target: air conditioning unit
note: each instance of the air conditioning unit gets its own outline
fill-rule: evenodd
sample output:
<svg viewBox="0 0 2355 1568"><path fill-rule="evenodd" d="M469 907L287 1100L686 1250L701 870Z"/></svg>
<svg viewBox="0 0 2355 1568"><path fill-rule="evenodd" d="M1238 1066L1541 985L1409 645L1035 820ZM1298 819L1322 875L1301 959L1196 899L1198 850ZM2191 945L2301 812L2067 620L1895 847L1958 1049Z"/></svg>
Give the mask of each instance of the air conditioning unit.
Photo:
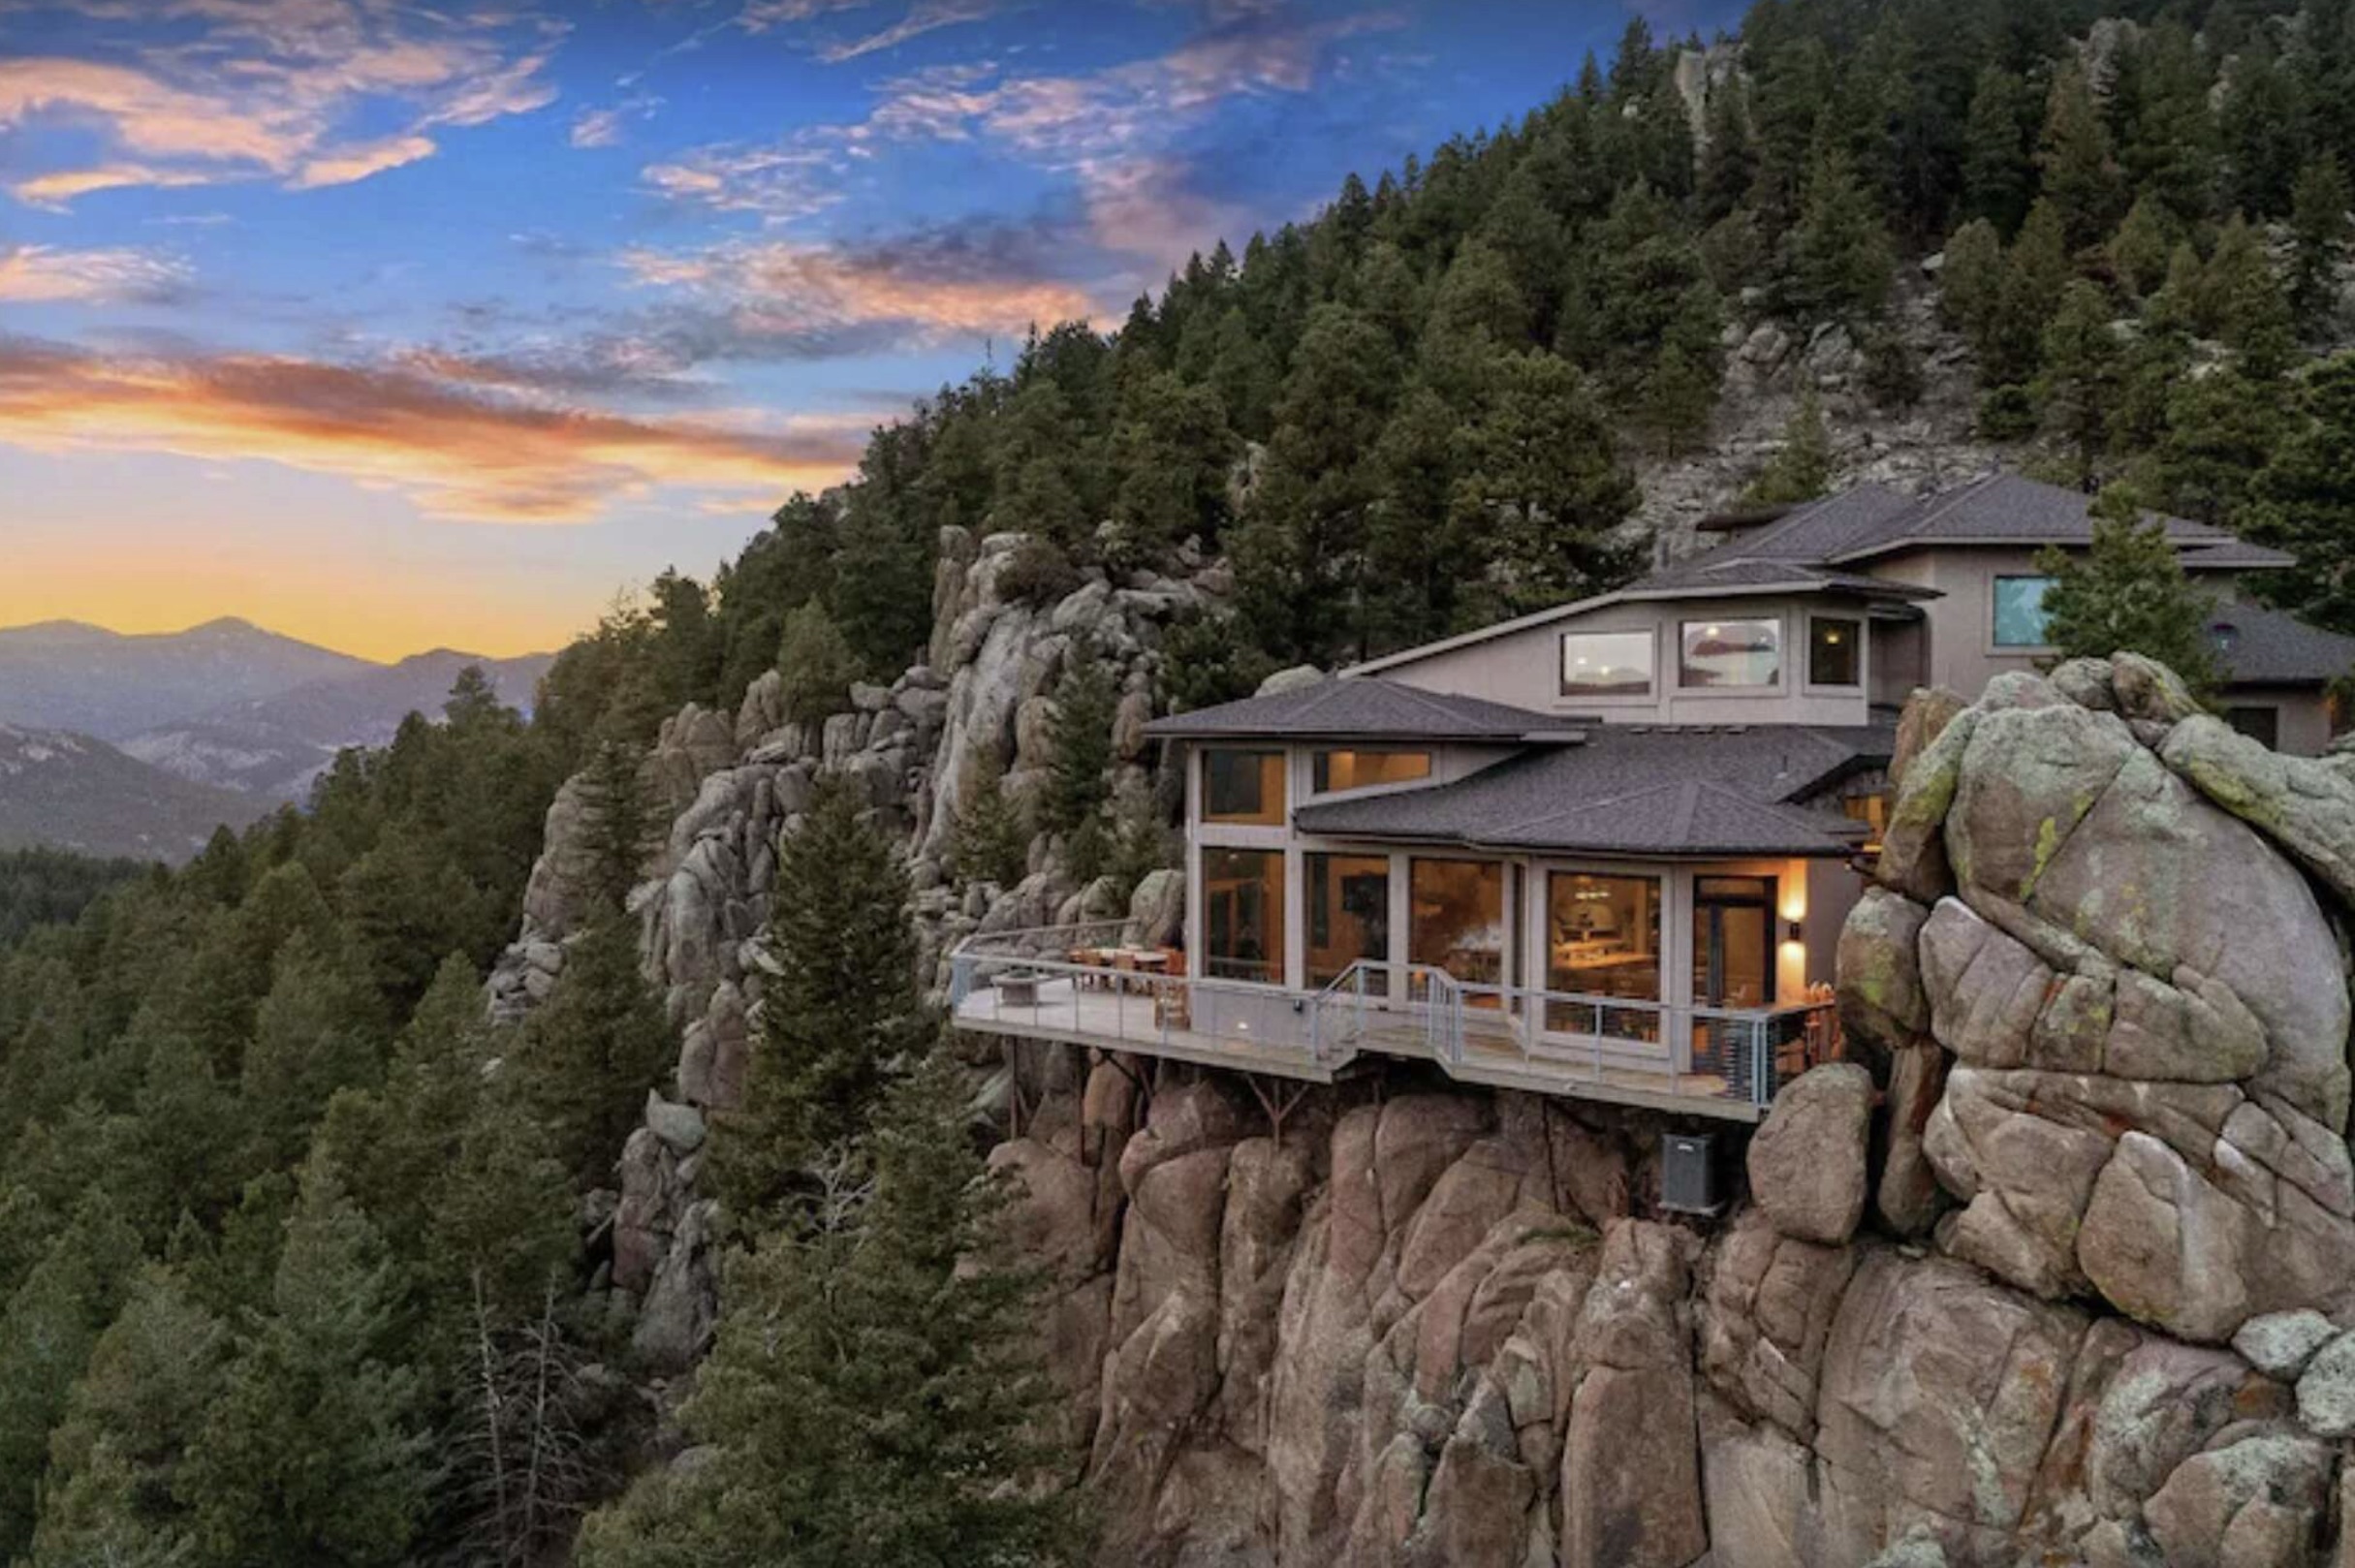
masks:
<svg viewBox="0 0 2355 1568"><path fill-rule="evenodd" d="M1669 1211L1700 1215L1715 1215L1722 1207L1717 1173L1715 1135L1663 1134L1661 1158L1662 1208Z"/></svg>

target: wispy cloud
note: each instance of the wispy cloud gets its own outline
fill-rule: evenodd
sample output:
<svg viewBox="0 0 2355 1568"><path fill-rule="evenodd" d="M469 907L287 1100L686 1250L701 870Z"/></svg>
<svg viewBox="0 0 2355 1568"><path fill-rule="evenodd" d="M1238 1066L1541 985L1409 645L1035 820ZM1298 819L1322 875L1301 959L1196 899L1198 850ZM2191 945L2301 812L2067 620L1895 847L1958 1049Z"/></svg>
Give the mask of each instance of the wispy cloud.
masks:
<svg viewBox="0 0 2355 1568"><path fill-rule="evenodd" d="M1402 16L1387 9L1327 18L1303 18L1253 0L1227 0L1211 6L1205 28L1164 54L1076 74L1023 73L993 59L934 66L886 78L867 116L857 122L808 128L765 146L721 145L698 149L644 172L648 188L672 199L726 210L757 211L778 222L807 216L830 205L848 168L896 142L987 141L1035 165L1080 175L1083 185L1113 186L1168 162L1178 141L1236 97L1307 94L1337 45L1352 37L1403 25ZM863 53L895 41L892 35L922 20L933 27L987 12L986 0L922 0L900 25L841 47Z"/></svg>
<svg viewBox="0 0 2355 1568"><path fill-rule="evenodd" d="M0 245L0 300L24 303L41 302L101 303L166 300L183 293L191 279L185 263L150 252L128 248L65 249L50 245Z"/></svg>
<svg viewBox="0 0 2355 1568"><path fill-rule="evenodd" d="M995 0L919 0L899 21L868 35L819 48L818 57L827 63L839 63L895 47L918 37L945 27L980 21L993 16L998 9Z"/></svg>
<svg viewBox="0 0 2355 1568"><path fill-rule="evenodd" d="M840 178L846 164L840 151L813 144L750 147L718 145L694 149L674 160L646 166L641 176L648 191L667 199L728 212L753 213L774 223L814 216L841 201Z"/></svg>
<svg viewBox="0 0 2355 1568"><path fill-rule="evenodd" d="M307 189L354 183L377 173L424 160L433 155L438 146L431 138L412 133L372 142L323 150L319 155L306 159L287 181L292 189Z"/></svg>
<svg viewBox="0 0 2355 1568"><path fill-rule="evenodd" d="M711 419L642 419L472 392L409 368L358 366L262 355L143 359L102 356L51 343L0 341L0 440L38 450L122 449L164 452L205 460L264 460L401 492L430 516L505 523L561 524L590 520L615 502L669 486L696 492L776 495L836 480L856 462L860 435L843 421L786 422L781 428L754 428Z"/></svg>
<svg viewBox="0 0 2355 1568"><path fill-rule="evenodd" d="M350 182L433 154L432 129L470 127L542 108L556 96L545 74L556 26L497 6L457 13L366 0L83 0L76 9L91 22L173 22L185 28L168 45L113 49L108 58L56 54L0 60L0 128L18 133L18 166L39 159L47 132L78 158L13 179L6 188L21 202L57 207L98 191L137 186L180 186L273 176L296 189ZM94 132L105 153L93 164L81 150ZM93 49L123 41L95 40Z"/></svg>
<svg viewBox="0 0 2355 1568"><path fill-rule="evenodd" d="M660 96L643 93L632 95L613 104L583 111L574 121L569 134L570 144L578 148L593 148L613 145L621 141L629 123L649 120L665 102Z"/></svg>

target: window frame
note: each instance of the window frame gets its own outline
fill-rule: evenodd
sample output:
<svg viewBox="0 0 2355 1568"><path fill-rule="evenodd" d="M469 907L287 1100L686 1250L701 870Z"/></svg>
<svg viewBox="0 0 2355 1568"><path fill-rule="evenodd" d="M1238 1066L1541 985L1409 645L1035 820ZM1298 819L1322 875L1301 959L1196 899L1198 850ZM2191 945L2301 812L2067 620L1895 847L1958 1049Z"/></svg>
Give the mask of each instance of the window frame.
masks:
<svg viewBox="0 0 2355 1568"><path fill-rule="evenodd" d="M1676 678L1678 692L1716 696L1762 696L1779 694L1789 689L1787 616L1779 612L1690 617L1679 616L1675 623L1677 641ZM1713 624L1755 623L1774 627L1775 642L1775 678L1766 683L1717 684L1686 681L1685 628Z"/></svg>
<svg viewBox="0 0 2355 1568"><path fill-rule="evenodd" d="M1988 650L1994 655L2030 656L2054 651L2048 637L2033 643L2004 642L1999 630L2002 608L2002 586L2008 582L2030 581L2042 582L2048 595L2055 579L2052 574L2032 571L2011 572L1997 571L1989 580L1989 615L1987 623ZM2049 633L2049 616L2040 594L2038 605L2040 636Z"/></svg>
<svg viewBox="0 0 2355 1568"><path fill-rule="evenodd" d="M1803 671L1804 691L1846 695L1865 692L1869 680L1868 658L1868 621L1864 615L1809 612L1806 616L1805 657L1806 662ZM1853 640L1853 657L1857 678L1850 682L1821 681L1815 677L1814 660L1817 627L1834 623L1850 629Z"/></svg>
<svg viewBox="0 0 2355 1568"><path fill-rule="evenodd" d="M1557 692L1565 701L1609 706L1650 706L1658 701L1661 688L1660 624L1656 621L1648 627L1599 628L1562 631L1555 640ZM1619 637L1644 640L1648 645L1647 652L1648 669L1645 689L1640 693L1599 693L1571 686L1568 676L1569 645L1574 638Z"/></svg>

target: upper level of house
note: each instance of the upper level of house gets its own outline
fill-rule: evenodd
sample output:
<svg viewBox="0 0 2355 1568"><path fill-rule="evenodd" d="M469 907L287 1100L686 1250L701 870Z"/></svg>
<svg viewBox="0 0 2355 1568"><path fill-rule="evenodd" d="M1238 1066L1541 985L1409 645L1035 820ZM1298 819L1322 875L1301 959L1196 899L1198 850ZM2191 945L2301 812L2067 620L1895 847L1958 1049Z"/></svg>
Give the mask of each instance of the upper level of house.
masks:
<svg viewBox="0 0 2355 1568"><path fill-rule="evenodd" d="M2001 474L1918 499L1869 484L1785 511L1712 519L1729 541L1615 591L1367 662L1346 672L1566 718L1659 725L1861 725L1921 684L1945 685L1972 698L1996 674L2049 659L2042 603L2050 580L2037 563L2044 549L2085 549L2093 534L2088 496L2013 475ZM2187 572L2220 600L2211 626L2227 674L2226 713L2238 725L2282 750L2319 751L2334 730L2324 688L2355 666L2355 643L2241 599L2242 576L2293 566L2292 558L2208 524L2154 515Z"/></svg>

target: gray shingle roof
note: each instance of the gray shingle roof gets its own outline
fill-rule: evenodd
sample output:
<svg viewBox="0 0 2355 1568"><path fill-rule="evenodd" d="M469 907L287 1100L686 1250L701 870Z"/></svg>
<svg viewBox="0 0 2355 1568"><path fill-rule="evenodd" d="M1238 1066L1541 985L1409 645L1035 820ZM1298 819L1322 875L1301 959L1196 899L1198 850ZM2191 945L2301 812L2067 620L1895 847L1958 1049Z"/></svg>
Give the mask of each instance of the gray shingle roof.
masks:
<svg viewBox="0 0 2355 1568"><path fill-rule="evenodd" d="M1463 696L1428 691L1380 678L1332 676L1298 690L1243 700L1167 717L1148 724L1146 734L1157 738L1211 738L1215 737L1481 739L1515 740L1535 733L1560 731L1562 721L1541 713Z"/></svg>
<svg viewBox="0 0 2355 1568"><path fill-rule="evenodd" d="M2245 684L2321 685L2355 670L2355 639L2309 626L2283 612L2256 606L2236 604L2221 607L2208 621L2212 636L2217 637L2221 659L2231 682Z"/></svg>
<svg viewBox="0 0 2355 1568"><path fill-rule="evenodd" d="M1826 556L1834 563L1854 562L1916 547L1936 544L2084 545L2091 542L2090 497L2084 493L2002 471L1960 487L1923 498ZM2157 522L2179 547L2239 544L2236 536L2219 527L2154 513L2144 513L2145 521Z"/></svg>
<svg viewBox="0 0 2355 1568"><path fill-rule="evenodd" d="M1836 813L1798 803L1851 772L1886 765L1893 736L1886 723L1853 728L1796 726L1699 727L1598 726L1577 743L1544 747L1449 785L1305 805L1294 813L1297 827L1316 833L1576 852L1653 855L1839 855L1854 848L1857 827Z"/></svg>

